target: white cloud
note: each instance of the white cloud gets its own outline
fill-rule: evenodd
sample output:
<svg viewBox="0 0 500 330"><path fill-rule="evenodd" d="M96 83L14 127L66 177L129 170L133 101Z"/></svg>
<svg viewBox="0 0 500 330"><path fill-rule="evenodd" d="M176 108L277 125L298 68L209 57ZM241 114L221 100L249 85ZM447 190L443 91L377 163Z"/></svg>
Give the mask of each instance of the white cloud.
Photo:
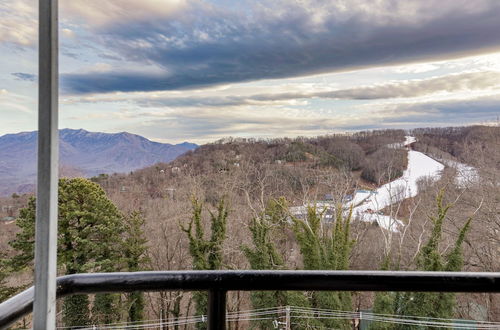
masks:
<svg viewBox="0 0 500 330"><path fill-rule="evenodd" d="M34 110L34 106L32 100L28 97L11 92L5 89L0 89L0 108L2 111L19 112L29 114L33 114Z"/></svg>
<svg viewBox="0 0 500 330"><path fill-rule="evenodd" d="M62 28L64 29L61 29L62 34L66 37L69 38L74 38L75 36L75 34L73 30L66 28Z"/></svg>
<svg viewBox="0 0 500 330"><path fill-rule="evenodd" d="M0 4L0 42L6 42L24 46L34 46L36 43L38 25L36 17L37 15L37 9L35 1L19 0L14 1L3 1Z"/></svg>
<svg viewBox="0 0 500 330"><path fill-rule="evenodd" d="M370 85L359 85L344 89L331 89L330 85L313 84L286 84L260 87L253 95L250 90L242 91L237 85L217 91L213 89L177 92L144 92L95 94L95 95L65 98L65 102L71 103L78 102L105 102L130 101L144 107L205 107L216 108L248 105L257 106L298 105L305 105L308 99L353 100L375 100L401 98L416 98L439 95L441 97L456 93L494 90L500 88L500 71L487 71L485 72L469 72L433 77L426 79L400 80Z"/></svg>
<svg viewBox="0 0 500 330"><path fill-rule="evenodd" d="M439 69L439 66L435 64L429 63L418 63L414 64L411 64L400 66L393 68L394 71L400 73L422 73L432 71Z"/></svg>
<svg viewBox="0 0 500 330"><path fill-rule="evenodd" d="M70 0L68 1L61 1L61 16L63 19L69 17L82 20L91 27L96 27L105 26L115 23L125 23L130 20L143 20L163 17L164 18L174 15L188 6L188 0L92 0Z"/></svg>
<svg viewBox="0 0 500 330"><path fill-rule="evenodd" d="M59 1L60 13L59 17L61 22L74 24L77 20L91 28L104 27L110 24L169 17L188 7L190 1L186 0L70 0L66 1ZM28 0L4 0L0 5L0 42L8 42L23 46L33 46L37 43L38 27L38 7L36 1ZM68 28L62 28L61 32L65 37L72 38L76 35L73 30Z"/></svg>

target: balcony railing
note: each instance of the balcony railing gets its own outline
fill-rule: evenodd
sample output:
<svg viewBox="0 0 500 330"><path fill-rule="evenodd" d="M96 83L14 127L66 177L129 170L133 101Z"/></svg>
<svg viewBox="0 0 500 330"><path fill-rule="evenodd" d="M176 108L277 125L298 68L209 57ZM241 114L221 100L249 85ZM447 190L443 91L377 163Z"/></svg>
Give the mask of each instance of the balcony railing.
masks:
<svg viewBox="0 0 500 330"><path fill-rule="evenodd" d="M173 271L75 274L57 278L57 298L75 294L88 294L109 292L156 291L209 291L208 308L208 330L226 329L226 292L231 291L283 291L287 290L308 291L400 291L443 292L483 292L500 293L500 273L452 272L352 271L264 271ZM0 329L5 328L20 318L32 311L34 290L30 288L0 304Z"/></svg>

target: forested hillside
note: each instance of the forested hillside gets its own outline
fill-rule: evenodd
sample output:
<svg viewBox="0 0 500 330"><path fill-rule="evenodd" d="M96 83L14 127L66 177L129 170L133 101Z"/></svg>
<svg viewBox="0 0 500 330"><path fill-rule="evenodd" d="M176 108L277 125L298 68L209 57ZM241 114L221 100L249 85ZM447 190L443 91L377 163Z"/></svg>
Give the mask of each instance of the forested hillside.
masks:
<svg viewBox="0 0 500 330"><path fill-rule="evenodd" d="M375 223L359 221L355 215L349 216L347 203L357 190L369 191L400 176L406 168L408 150L402 146L406 133L400 130L391 130L306 138L262 140L246 139L226 139L202 146L169 163L162 163L128 174L95 176L91 180L100 186L123 215L138 214L144 219L143 227L147 250L138 269L162 270L195 269L356 269L440 270L428 268L425 254L439 255L439 265L444 269L452 258L461 258L456 270L481 271L500 271L498 230L500 223L498 208L500 204L497 141L500 128L471 127L455 130L463 133L446 133L448 129L424 129L413 132L419 141L413 147L437 158L445 156L475 166L479 174L478 181L462 186L455 183L455 170L447 166L440 178L419 181L418 195L385 208L379 213L404 223L397 231L386 230ZM233 292L228 297L229 312L233 311L282 305L349 310L380 309L380 299L392 299L368 293L354 293L347 295L285 295L281 297ZM149 318L175 318L202 313L199 308L205 297L176 292L146 293L145 312ZM452 296L446 297L455 308L437 316L499 320L500 314L498 297L491 294L477 294ZM350 328L349 323L325 321L307 326ZM14 224L3 224L1 228L10 228L11 233L0 238L4 241L13 240ZM483 162L470 162L464 150L474 150L474 159L489 159ZM307 211L303 216L295 214L292 210L302 207ZM421 315L414 305L405 315ZM234 329L247 329L248 323L234 324ZM397 310L385 309L380 313L395 314ZM8 257L19 253L10 248ZM256 326L266 329L269 324L263 323ZM459 254L449 257L452 250ZM316 246L318 250L311 251L310 246ZM417 299L431 299L424 295Z"/></svg>
<svg viewBox="0 0 500 330"><path fill-rule="evenodd" d="M493 168L500 168L500 128L493 126L471 126L467 127L431 128L413 130L411 133L418 137L419 142L415 144L415 149L432 154L436 153L441 155L445 153L460 161L475 166Z"/></svg>
<svg viewBox="0 0 500 330"><path fill-rule="evenodd" d="M212 144L205 145L198 149L190 152L173 162L172 166L184 167L194 174L204 174L224 171L228 171L241 161L263 164L274 164L299 167L312 170L332 169L347 172L359 172L360 176L368 182L378 184L392 179L400 175L406 166L405 151L388 147L391 143L404 141L404 131L389 130L387 131L363 132L352 135L332 135L314 138L278 139L265 140L243 139L225 139ZM392 166L395 170L390 177L384 171L388 166Z"/></svg>

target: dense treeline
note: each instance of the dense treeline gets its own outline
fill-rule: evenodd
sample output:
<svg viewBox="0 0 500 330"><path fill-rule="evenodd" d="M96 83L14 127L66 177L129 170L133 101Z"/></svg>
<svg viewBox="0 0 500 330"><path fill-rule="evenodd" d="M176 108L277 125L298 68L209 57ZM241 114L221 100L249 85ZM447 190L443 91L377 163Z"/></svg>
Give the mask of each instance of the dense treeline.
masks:
<svg viewBox="0 0 500 330"><path fill-rule="evenodd" d="M304 166L310 168L328 168L345 169L351 171L362 171L364 179L376 185L401 175L406 165L406 153L402 150L388 148L389 144L403 141L405 133L401 129L358 133L351 135L333 135L311 138L257 140L253 139L226 139L202 146L194 151L189 152L172 163L172 166L187 167L195 174L210 173L214 171L228 171L235 166L239 166L239 160L243 157L257 163L274 163L292 166ZM388 166L394 170L390 177L383 173Z"/></svg>
<svg viewBox="0 0 500 330"><path fill-rule="evenodd" d="M490 126L471 126L467 127L429 128L412 130L412 132L418 139L414 149L433 154L434 152L438 156L444 152L450 155L460 161L477 166L481 166L483 162L488 166L494 168L500 168L500 127ZM488 151L487 155L484 151Z"/></svg>

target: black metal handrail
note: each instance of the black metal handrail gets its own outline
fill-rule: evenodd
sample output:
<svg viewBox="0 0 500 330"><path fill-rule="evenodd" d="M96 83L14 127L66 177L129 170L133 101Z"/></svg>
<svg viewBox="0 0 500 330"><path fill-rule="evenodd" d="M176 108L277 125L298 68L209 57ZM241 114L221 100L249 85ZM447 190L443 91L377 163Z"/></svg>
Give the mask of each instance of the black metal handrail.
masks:
<svg viewBox="0 0 500 330"><path fill-rule="evenodd" d="M264 271L171 271L149 272L95 273L62 276L57 278L57 298L75 294L86 294L110 292L153 291L209 291L208 322L208 329L225 329L226 291L296 290L301 291L406 291L447 292L483 292L500 293L500 273L454 272L355 271ZM0 328L4 328L32 311L34 289L30 288L0 304Z"/></svg>

